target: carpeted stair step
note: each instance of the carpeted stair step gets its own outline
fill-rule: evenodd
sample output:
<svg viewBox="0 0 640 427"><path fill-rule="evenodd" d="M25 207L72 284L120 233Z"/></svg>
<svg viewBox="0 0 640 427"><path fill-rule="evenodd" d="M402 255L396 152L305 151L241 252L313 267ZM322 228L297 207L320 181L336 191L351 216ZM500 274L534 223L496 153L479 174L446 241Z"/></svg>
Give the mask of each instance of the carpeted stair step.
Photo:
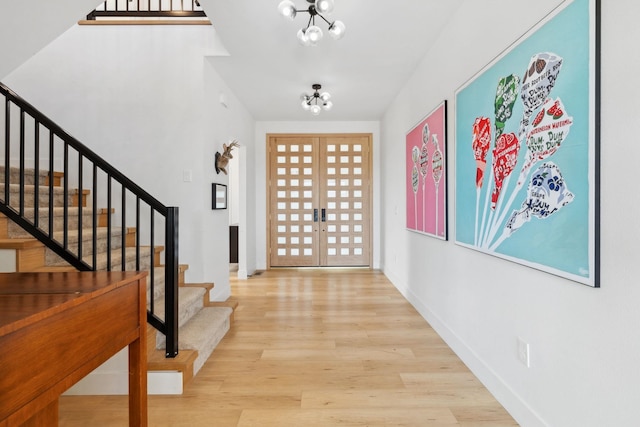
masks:
<svg viewBox="0 0 640 427"><path fill-rule="evenodd" d="M155 286L154 287L154 301L164 296L165 290L165 265L156 266L153 273ZM181 288L184 283L184 271L188 270L188 265L179 265L178 278L178 284ZM150 271L147 277L147 302L150 301L150 286L151 274ZM211 289L209 287L204 286L207 292ZM214 286L211 283L211 288Z"/></svg>
<svg viewBox="0 0 640 427"><path fill-rule="evenodd" d="M125 248L125 271L148 271L153 263L154 263L151 254L151 247L140 247L140 261L138 266L136 262L136 247L131 247ZM118 271L122 271L122 248L111 250L111 270ZM96 265L96 270L107 270L108 257L106 252L97 254ZM64 266L67 262L61 261L50 266ZM84 260L90 265L92 264L92 258L90 257ZM160 252L164 249L161 247L156 247L156 253Z"/></svg>
<svg viewBox="0 0 640 427"><path fill-rule="evenodd" d="M63 230L64 224L64 207L55 207L52 209L53 217L53 228L54 232ZM12 237L23 238L30 235L15 223L9 221L7 225L7 233L8 237ZM39 209L38 215L39 219L39 228L48 234L49 229L49 208L44 209ZM68 207L69 216L68 221L68 229L78 229L79 207ZM92 209L86 207L82 209L82 218L83 228L87 227L92 228L94 215ZM24 211L24 215L26 219L34 223L35 211L34 207L25 207Z"/></svg>
<svg viewBox="0 0 640 427"><path fill-rule="evenodd" d="M20 167L9 167L9 180L10 184L20 184ZM24 170L25 182L24 180L25 185L34 185L36 181L35 178L35 169L31 168L25 168ZM40 169L38 174L39 176L39 180L40 185L46 185L49 181L49 175L48 171ZM54 185L60 185L62 173L54 172ZM0 168L0 182L4 184L5 182L5 167L3 164Z"/></svg>
<svg viewBox="0 0 640 427"><path fill-rule="evenodd" d="M93 242L93 229L82 229L82 254L84 259L90 259L94 251ZM96 250L98 253L107 251L107 238L109 235L107 227L100 227L96 229ZM122 227L113 227L111 230L111 249L121 249L123 242ZM69 230L68 235L68 250L77 254L78 248L79 230ZM47 265L54 265L59 263L63 260L56 254L48 248L45 255ZM55 232L54 239L62 245L64 238L63 232ZM124 237L126 243L127 233Z"/></svg>
<svg viewBox="0 0 640 427"><path fill-rule="evenodd" d="M193 374L195 376L218 344L229 330L230 326L230 317L233 309L227 307L204 307L186 324L179 331L179 343L180 349L193 350L198 350L198 357L194 363Z"/></svg>
<svg viewBox="0 0 640 427"><path fill-rule="evenodd" d="M163 297L165 290L164 288L165 284L165 266L156 266L153 270L153 276L154 284L153 291L154 295L153 299L155 305L155 301ZM147 276L147 298L146 296L147 306L150 306L151 296L150 298L151 288L150 284L151 282L151 272Z"/></svg>
<svg viewBox="0 0 640 427"><path fill-rule="evenodd" d="M13 207L17 210L20 205L20 184L10 184L9 205ZM24 207L35 207L35 185L24 185ZM49 186L39 186L38 207L43 208L50 206L49 193ZM52 206L64 206L64 187L53 187L53 202ZM68 206L77 206L79 189L69 189L67 197L68 202ZM0 182L0 199L5 200L5 184ZM89 194L89 190L83 190L84 197Z"/></svg>
<svg viewBox="0 0 640 427"><path fill-rule="evenodd" d="M206 292L206 288L186 287L178 287L179 303L178 311L179 313L178 320L178 324L179 328L186 324L195 314L201 310L204 305L204 296ZM164 305L164 296L163 296L154 300L154 309L155 313L160 319L164 319L165 312ZM161 342L164 347L164 335L160 334L161 335L157 340L157 345Z"/></svg>

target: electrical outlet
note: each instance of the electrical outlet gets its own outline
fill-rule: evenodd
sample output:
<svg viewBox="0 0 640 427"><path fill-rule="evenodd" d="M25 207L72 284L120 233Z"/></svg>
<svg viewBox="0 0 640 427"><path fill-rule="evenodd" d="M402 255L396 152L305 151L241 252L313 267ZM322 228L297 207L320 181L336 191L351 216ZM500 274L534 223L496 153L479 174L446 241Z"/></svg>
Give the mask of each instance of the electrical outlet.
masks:
<svg viewBox="0 0 640 427"><path fill-rule="evenodd" d="M192 180L192 171L190 170L183 170L183 182L191 182Z"/></svg>
<svg viewBox="0 0 640 427"><path fill-rule="evenodd" d="M517 340L518 348L518 357L521 362L528 368L530 367L530 348L529 344L519 337Z"/></svg>

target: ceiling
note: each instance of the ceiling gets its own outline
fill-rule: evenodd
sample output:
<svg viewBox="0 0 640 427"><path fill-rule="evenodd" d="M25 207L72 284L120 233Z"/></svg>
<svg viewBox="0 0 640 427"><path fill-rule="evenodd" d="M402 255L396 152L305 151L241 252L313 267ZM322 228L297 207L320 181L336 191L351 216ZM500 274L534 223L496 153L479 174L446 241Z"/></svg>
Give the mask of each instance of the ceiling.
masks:
<svg viewBox="0 0 640 427"><path fill-rule="evenodd" d="M335 0L335 10L325 17L330 21L338 19L346 24L345 36L338 41L330 37L325 22L316 23L326 35L317 46L302 46L296 36L297 31L306 25L310 14L300 12L293 22L281 16L277 9L280 0L199 0L230 55L211 58L215 68L235 95L257 121L295 121L318 120L343 121L379 121L388 107L464 0ZM333 109L314 116L301 108L300 94L311 93L313 83L318 83L332 95ZM297 9L307 9L309 4L306 0L293 0Z"/></svg>

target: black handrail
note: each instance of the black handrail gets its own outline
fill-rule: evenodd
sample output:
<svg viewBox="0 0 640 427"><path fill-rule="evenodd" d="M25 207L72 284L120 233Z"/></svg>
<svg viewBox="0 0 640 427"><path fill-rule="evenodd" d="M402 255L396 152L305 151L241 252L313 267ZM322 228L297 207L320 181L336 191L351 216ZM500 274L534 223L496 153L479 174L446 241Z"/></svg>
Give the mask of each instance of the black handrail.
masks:
<svg viewBox="0 0 640 427"><path fill-rule="evenodd" d="M0 82L0 93L5 97L4 132L4 196L0 203L0 211L75 268L82 271L90 271L99 269L97 254L98 245L97 236L99 231L98 212L99 196L106 200L107 271L115 268L127 270L126 234L127 230L127 197L135 198L135 270L141 270L146 263L150 269L150 302L147 316L148 322L166 336L166 357L175 357L178 353L178 208L165 206L94 152L80 142L6 86ZM156 213L164 218L165 315L164 320L159 318L153 308L155 255L156 249L154 238L156 231L153 219L148 223L140 219L142 209L148 209L152 219ZM56 230L54 194L58 187L54 185L55 170L56 148L62 143L63 211L62 237ZM116 230L112 217L112 199L119 184L121 198L120 241L111 236ZM33 173L34 193L34 206L32 211L25 206L25 189ZM18 201L13 203L11 199L12 170L18 170ZM12 129L12 113L13 108L19 111L19 133L16 138ZM77 185L77 207L70 206L71 191L69 187L73 179ZM91 207L84 207L83 196L86 181L92 200ZM12 166L12 145L18 140L18 167ZM115 254L121 256L120 265L113 264L111 248L119 243L121 247ZM48 149L45 154L40 143L41 132L49 135ZM47 178L49 183L42 188L48 190L48 196L40 200L41 180ZM142 232L148 233L149 246L147 250L142 250ZM93 215L89 229L84 229L83 215ZM85 247L91 250L91 257L88 261L82 253ZM33 120L33 134L28 133L26 123ZM82 243L83 235L91 233L91 242ZM75 249L70 242L72 235L76 235L77 243ZM33 169L27 168L27 162L33 162ZM46 221L39 221L42 214L47 216ZM40 169L43 164L47 165L45 169Z"/></svg>
<svg viewBox="0 0 640 427"><path fill-rule="evenodd" d="M102 17L116 18L123 17L157 18L161 17L166 18L198 18L207 17L197 0L182 0L178 3L171 0L153 2L149 0L129 0L123 3L116 0L106 0L93 11L87 15L87 20L95 20Z"/></svg>

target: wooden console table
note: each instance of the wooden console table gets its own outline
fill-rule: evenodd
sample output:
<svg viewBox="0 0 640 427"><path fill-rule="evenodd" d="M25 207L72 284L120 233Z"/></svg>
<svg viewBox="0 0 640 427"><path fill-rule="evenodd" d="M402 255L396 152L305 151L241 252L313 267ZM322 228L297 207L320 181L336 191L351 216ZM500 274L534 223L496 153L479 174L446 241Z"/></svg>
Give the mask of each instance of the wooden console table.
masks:
<svg viewBox="0 0 640 427"><path fill-rule="evenodd" d="M146 272L96 272L42 273L12 273L0 274L0 427L27 426L58 426L58 401L61 394L124 347L129 345L129 426L147 426L146 311Z"/></svg>

